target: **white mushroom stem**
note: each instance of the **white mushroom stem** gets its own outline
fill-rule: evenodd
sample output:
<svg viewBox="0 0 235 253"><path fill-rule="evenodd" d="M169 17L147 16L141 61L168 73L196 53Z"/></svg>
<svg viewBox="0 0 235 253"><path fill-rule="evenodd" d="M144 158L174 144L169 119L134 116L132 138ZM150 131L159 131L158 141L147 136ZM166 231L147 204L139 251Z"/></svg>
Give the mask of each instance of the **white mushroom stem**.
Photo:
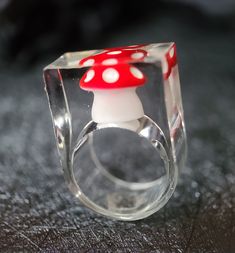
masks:
<svg viewBox="0 0 235 253"><path fill-rule="evenodd" d="M138 119L144 116L144 112L142 104L136 92L136 87L131 88L117 89L104 89L100 90L98 89L93 91L94 97L92 108L92 118L95 122L99 123L103 123L112 124L117 127L125 128L131 130L136 130L139 126Z"/></svg>

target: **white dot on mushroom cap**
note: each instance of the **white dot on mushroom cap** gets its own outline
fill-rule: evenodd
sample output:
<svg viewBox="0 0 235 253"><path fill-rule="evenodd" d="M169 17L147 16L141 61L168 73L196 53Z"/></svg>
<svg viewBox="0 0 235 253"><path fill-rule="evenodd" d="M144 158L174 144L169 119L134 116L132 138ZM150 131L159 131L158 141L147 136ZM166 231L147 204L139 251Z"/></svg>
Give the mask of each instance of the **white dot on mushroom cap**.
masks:
<svg viewBox="0 0 235 253"><path fill-rule="evenodd" d="M136 52L138 53L133 53L131 56L131 58L135 59L139 59L143 57L145 55L141 52Z"/></svg>
<svg viewBox="0 0 235 253"><path fill-rule="evenodd" d="M174 48L171 48L169 54L171 58L174 56Z"/></svg>
<svg viewBox="0 0 235 253"><path fill-rule="evenodd" d="M114 65L118 63L117 59L111 58L113 59L107 59L102 62L103 65Z"/></svg>
<svg viewBox="0 0 235 253"><path fill-rule="evenodd" d="M86 75L86 79L85 77L84 82L88 82L92 80L95 75L95 71L93 70L89 70Z"/></svg>
<svg viewBox="0 0 235 253"><path fill-rule="evenodd" d="M131 67L130 70L133 76L139 79L142 79L143 77L143 76L142 72L138 69L134 67Z"/></svg>
<svg viewBox="0 0 235 253"><path fill-rule="evenodd" d="M111 51L106 54L110 55L116 55L121 53L121 51L119 50L117 51Z"/></svg>
<svg viewBox="0 0 235 253"><path fill-rule="evenodd" d="M85 66L92 66L94 64L95 60L93 59L89 59L82 64Z"/></svg>
<svg viewBox="0 0 235 253"><path fill-rule="evenodd" d="M103 80L108 83L112 83L116 82L119 78L119 75L118 71L113 68L108 68L105 70L104 71L102 75Z"/></svg>

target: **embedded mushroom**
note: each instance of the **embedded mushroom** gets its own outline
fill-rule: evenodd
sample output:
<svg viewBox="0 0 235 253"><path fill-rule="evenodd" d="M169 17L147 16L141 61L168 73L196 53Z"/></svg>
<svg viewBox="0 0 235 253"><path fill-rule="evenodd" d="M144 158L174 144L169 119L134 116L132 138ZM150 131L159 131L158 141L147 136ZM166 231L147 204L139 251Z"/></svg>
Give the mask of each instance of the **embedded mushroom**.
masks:
<svg viewBox="0 0 235 253"><path fill-rule="evenodd" d="M143 85L146 81L146 78L142 72L137 68L129 64L116 64L114 65L96 65L90 68L83 76L80 81L80 87L85 90L92 91L94 94L94 98L92 108L92 119L98 123L113 123L120 126L129 122L133 122L125 126L125 128L130 129L136 128L136 120L144 116L144 112L142 104L136 92L136 88Z"/></svg>
<svg viewBox="0 0 235 253"><path fill-rule="evenodd" d="M92 107L92 119L98 123L114 123L125 128L131 129L138 128L137 119L142 117L144 113L142 104L136 92L136 88L143 85L146 81L146 79L142 72L131 64L132 63L143 60L147 53L145 50L138 48L143 45L136 45L132 46L112 48L106 49L100 53L82 59L79 63L80 66L85 67L92 67L85 73L80 82L80 87L85 90L92 91L94 94L94 99Z"/></svg>

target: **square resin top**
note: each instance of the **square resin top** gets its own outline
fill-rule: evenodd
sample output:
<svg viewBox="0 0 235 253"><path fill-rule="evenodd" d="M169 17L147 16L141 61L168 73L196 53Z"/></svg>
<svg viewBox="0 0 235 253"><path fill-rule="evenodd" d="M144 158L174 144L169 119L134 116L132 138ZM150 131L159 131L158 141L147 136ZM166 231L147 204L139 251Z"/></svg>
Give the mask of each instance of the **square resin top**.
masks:
<svg viewBox="0 0 235 253"><path fill-rule="evenodd" d="M79 86L81 90L90 91L94 92L94 100L92 108L92 118L97 122L110 122L111 120L118 121L132 120L134 118L141 118L144 114L143 106L139 99L137 99L136 92L137 88L146 86L150 87L154 82L158 87L162 83L168 83L167 87L164 88L165 92L169 121L173 116L172 114L177 105L178 110L182 111L178 75L176 52L176 47L174 43L160 43L158 44L144 44L102 49L69 53L66 53L44 69L45 84L48 85L62 84L64 79L68 74L68 70L74 70L78 73L75 79L79 81ZM156 74L149 74L148 66L155 66L156 71L160 71L158 75L162 80L156 81L151 81ZM113 110L109 109L111 104Z"/></svg>

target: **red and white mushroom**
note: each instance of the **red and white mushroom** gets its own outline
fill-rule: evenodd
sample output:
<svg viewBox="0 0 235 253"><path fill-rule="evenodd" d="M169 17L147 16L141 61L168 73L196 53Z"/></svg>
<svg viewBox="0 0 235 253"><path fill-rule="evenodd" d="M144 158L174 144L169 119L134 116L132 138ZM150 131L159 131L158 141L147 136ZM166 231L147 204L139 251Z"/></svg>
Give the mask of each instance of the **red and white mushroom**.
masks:
<svg viewBox="0 0 235 253"><path fill-rule="evenodd" d="M98 123L113 123L117 125L122 125L126 122L132 122L144 116L144 112L142 104L136 92L136 88L144 85L146 81L146 78L142 72L132 64L128 63L132 61L136 61L135 57L142 59L146 56L146 51L137 49L127 50L119 49L121 50L109 50L99 54L88 57L80 61L80 66L87 66L88 64L92 67L81 77L80 84L81 89L94 92L94 98L92 108L92 119ZM124 128L133 128L133 124Z"/></svg>

